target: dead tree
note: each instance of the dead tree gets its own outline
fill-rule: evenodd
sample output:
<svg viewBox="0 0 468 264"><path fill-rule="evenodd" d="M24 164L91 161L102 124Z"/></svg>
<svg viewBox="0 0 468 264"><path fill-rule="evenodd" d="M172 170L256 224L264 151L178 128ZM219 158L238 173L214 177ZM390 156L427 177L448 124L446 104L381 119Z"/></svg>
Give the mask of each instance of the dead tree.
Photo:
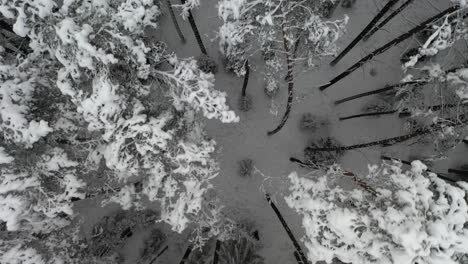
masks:
<svg viewBox="0 0 468 264"><path fill-rule="evenodd" d="M387 13L390 8L396 4L399 0L391 0L387 2L387 3L377 14L369 23L359 34L334 60L330 62L330 65L333 66L337 64L358 42L366 36L380 19Z"/></svg>
<svg viewBox="0 0 468 264"><path fill-rule="evenodd" d="M327 83L317 87L322 91L343 79L349 75L369 61L374 57L378 55L383 53L392 47L400 43L421 31L427 28L427 26L438 20L446 15L459 10L459 6L453 6L428 19L422 23L405 33L396 38L379 48L375 50L354 64L346 70L331 80Z"/></svg>
<svg viewBox="0 0 468 264"><path fill-rule="evenodd" d="M271 199L270 195L266 194L265 196L267 200L277 216L293 244L303 263L308 263L308 261L300 245L284 219L280 212L276 206Z"/></svg>
<svg viewBox="0 0 468 264"><path fill-rule="evenodd" d="M171 3L170 0L165 0L166 4L168 7L171 18L175 27L177 33L183 44L184 43L185 45L186 41L186 40L181 30L176 17Z"/></svg>
<svg viewBox="0 0 468 264"><path fill-rule="evenodd" d="M204 45L200 34L193 16L191 10L188 10L188 19L191 27L196 39L200 49L202 53L208 55L207 52L207 51ZM186 4L186 0L181 0L182 4Z"/></svg>
<svg viewBox="0 0 468 264"><path fill-rule="evenodd" d="M449 173L458 174L456 175L467 177L468 175L468 170L463 170L450 168L449 170L448 168L448 173Z"/></svg>
<svg viewBox="0 0 468 264"><path fill-rule="evenodd" d="M397 9L393 12L380 23L376 26L372 28L372 29L369 33L364 36L363 41L366 41L374 34L380 29L385 26L388 22L401 12L410 4L415 0L408 0L404 3Z"/></svg>

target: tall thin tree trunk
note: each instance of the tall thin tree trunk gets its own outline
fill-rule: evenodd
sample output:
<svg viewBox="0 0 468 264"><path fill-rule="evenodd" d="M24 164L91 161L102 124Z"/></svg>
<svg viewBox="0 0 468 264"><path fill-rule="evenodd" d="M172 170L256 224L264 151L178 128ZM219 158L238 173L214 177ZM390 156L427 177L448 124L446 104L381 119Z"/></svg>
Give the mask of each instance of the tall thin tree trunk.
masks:
<svg viewBox="0 0 468 264"><path fill-rule="evenodd" d="M247 60L245 64L245 68L246 72L244 76L244 80L242 90L242 97L245 97L246 95L246 91L249 79L250 69L249 65L249 61Z"/></svg>
<svg viewBox="0 0 468 264"><path fill-rule="evenodd" d="M298 159L294 157L290 157L289 160L290 161L299 165L299 166L313 169L318 169L319 167L314 164L308 163Z"/></svg>
<svg viewBox="0 0 468 264"><path fill-rule="evenodd" d="M419 136L425 135L433 132L433 130L427 129L423 130L422 130L409 134L385 139L366 143L359 144L347 146L337 147L315 148L307 147L306 150L309 151L345 151L350 150L370 147L380 145L384 145L388 146L403 142Z"/></svg>
<svg viewBox="0 0 468 264"><path fill-rule="evenodd" d="M194 34L196 38L198 44L202 53L208 55L207 52L207 51L203 43L201 36L199 32L193 16L191 10L188 10L188 19ZM182 4L186 4L186 0L181 0Z"/></svg>
<svg viewBox="0 0 468 264"><path fill-rule="evenodd" d="M179 264L184 264L188 259L190 254L193 249L191 245L189 245L186 250L181 261L180 260Z"/></svg>
<svg viewBox="0 0 468 264"><path fill-rule="evenodd" d="M168 249L168 246L166 245L155 258L152 259L149 264L154 264L157 259Z"/></svg>
<svg viewBox="0 0 468 264"><path fill-rule="evenodd" d="M168 7L171 18L175 27L177 33L183 44L184 43L185 45L186 41L186 40L181 30L176 17L171 3L170 0L165 0L166 4Z"/></svg>
<svg viewBox="0 0 468 264"><path fill-rule="evenodd" d="M357 62L342 73L337 76L331 80L326 84L319 86L319 89L322 91L343 79L362 66L373 58L373 57L383 53L392 47L396 45L409 38L415 34L427 28L428 25L436 21L446 15L459 9L457 6L453 6L434 16L428 19L422 23L405 33L396 38L379 48L375 50Z"/></svg>
<svg viewBox="0 0 468 264"><path fill-rule="evenodd" d="M380 23L377 26L373 27L371 31L363 37L363 41L367 41L373 34L383 27L393 18L405 9L408 5L414 1L415 0L408 0L404 3L397 9L393 12Z"/></svg>
<svg viewBox="0 0 468 264"><path fill-rule="evenodd" d="M215 250L213 260L213 264L218 264L219 258L220 242L217 238L215 246Z"/></svg>
<svg viewBox="0 0 468 264"><path fill-rule="evenodd" d="M271 199L270 195L266 194L265 196L267 200L277 216L293 244L297 252L304 263L308 263L308 261L300 245L284 219L276 206Z"/></svg>
<svg viewBox="0 0 468 264"><path fill-rule="evenodd" d="M293 56L290 51L285 35L284 28L283 29L283 45L286 53L287 67L287 73L286 78L285 78L288 84L288 97L287 101L286 110L280 123L276 128L272 130L267 132L267 135L273 135L280 131L285 124L289 117L290 112L292 107L293 99L294 93L293 95L294 85L294 78L293 74L294 62L292 57L290 56ZM294 51L297 51L297 47L299 40L296 40Z"/></svg>
<svg viewBox="0 0 468 264"><path fill-rule="evenodd" d="M405 160L393 158L383 155L381 155L381 159L384 160L392 161L395 160L399 161L403 164L411 166L411 162ZM443 175L444 174L437 173L429 169L427 169L427 172L431 172L434 173L440 178L447 181L451 182L455 182L455 180L454 180Z"/></svg>
<svg viewBox="0 0 468 264"><path fill-rule="evenodd" d="M391 110L389 111L385 111L373 112L358 114L349 116L341 117L339 119L340 121L357 118L364 117L373 116L377 116L384 115L393 114L397 112L396 110Z"/></svg>
<svg viewBox="0 0 468 264"><path fill-rule="evenodd" d="M392 6L396 4L399 0L389 0L387 3L378 13L359 34L334 60L330 62L330 65L333 66L337 64L364 36L368 35L367 34L383 16L384 14L388 12Z"/></svg>
<svg viewBox="0 0 468 264"><path fill-rule="evenodd" d="M396 89L400 88L406 85L410 85L417 84L416 88L417 87L429 83L426 81L410 81L406 82L390 85L380 89L378 89L371 91L365 92L355 95L338 100L333 103L336 105L338 105L342 103L354 100L360 98L372 95L377 94Z"/></svg>

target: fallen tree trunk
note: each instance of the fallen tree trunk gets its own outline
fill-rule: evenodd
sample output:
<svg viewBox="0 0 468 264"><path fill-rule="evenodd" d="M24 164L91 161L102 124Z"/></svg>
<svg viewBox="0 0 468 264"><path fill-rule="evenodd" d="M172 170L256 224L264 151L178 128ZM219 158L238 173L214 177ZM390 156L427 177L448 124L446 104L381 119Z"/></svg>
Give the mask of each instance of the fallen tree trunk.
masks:
<svg viewBox="0 0 468 264"><path fill-rule="evenodd" d="M330 62L330 65L333 66L337 64L356 44L368 34L375 25L390 8L396 4L399 0L391 0L387 2L387 3L368 24L360 33L334 60Z"/></svg>
<svg viewBox="0 0 468 264"><path fill-rule="evenodd" d="M277 216L293 244L303 263L308 263L308 261L293 233L292 232L276 206L271 200L271 198L269 194L264 195Z"/></svg>
<svg viewBox="0 0 468 264"><path fill-rule="evenodd" d="M462 176L468 176L468 171L466 170L464 170L454 169L451 168L447 170L449 171L447 172L455 174Z"/></svg>
<svg viewBox="0 0 468 264"><path fill-rule="evenodd" d="M331 80L327 83L318 87L322 91L343 79L372 59L373 57L383 53L392 47L398 44L414 35L419 32L427 28L427 26L445 16L446 15L458 10L460 7L453 6L428 19L422 23L405 33L396 38L379 48L375 50L354 64L346 70Z"/></svg>
<svg viewBox="0 0 468 264"><path fill-rule="evenodd" d="M394 11L380 23L376 26L372 28L372 29L368 34L364 36L363 41L366 41L374 34L380 29L385 26L388 22L401 12L410 4L415 0L407 0L407 1Z"/></svg>

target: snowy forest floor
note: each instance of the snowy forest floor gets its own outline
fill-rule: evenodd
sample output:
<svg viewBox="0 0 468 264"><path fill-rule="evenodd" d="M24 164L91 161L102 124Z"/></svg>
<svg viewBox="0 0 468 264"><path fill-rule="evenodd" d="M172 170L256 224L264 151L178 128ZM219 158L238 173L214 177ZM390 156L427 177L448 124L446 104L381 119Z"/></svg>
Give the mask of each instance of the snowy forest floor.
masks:
<svg viewBox="0 0 468 264"><path fill-rule="evenodd" d="M267 136L266 132L276 127L284 112L287 97L286 84L282 83L279 93L273 100L265 95L262 68L263 62L259 56L250 61L251 71L247 92L252 99L253 107L249 112L240 112L238 105L243 79L223 70L216 35L220 22L217 15L216 0L204 0L193 13L210 56L218 62L219 70L216 76L216 89L227 92L230 105L240 117L240 122L235 124L223 124L218 121L206 120L208 134L216 140L219 150L220 175L213 181L214 187L232 218L240 221L247 219L253 222L258 230L263 247L260 253L265 257L265 264L289 264L297 263L293 256L294 248L266 199L263 191L270 193L297 238L302 237L303 232L298 215L288 208L282 198L287 192L287 176L293 170L305 175L309 171L290 162L289 157L294 156L302 159L305 146L310 139L323 136L332 136L343 144L355 144L404 134L402 122L397 116L387 116L339 121L337 117L361 112L363 105L373 98L369 97L335 106L333 101L355 94L383 87L387 84L397 83L404 76L399 61L402 53L415 45L416 39L408 40L379 56L347 78L331 87L324 92L320 92L316 87L332 78L364 55L389 41L448 5L448 0L435 0L417 1L366 42L360 42L335 68L328 65L331 58L325 59L317 68L303 72L296 72L296 93L291 115L283 130L272 136ZM367 171L367 164L380 163L380 155L384 153L397 158L408 159L421 151L413 146L401 145L388 148L377 147L346 152L341 161L343 168L358 173ZM346 13L350 18L347 32L340 42L340 47L347 45L366 25L386 1L360 0L350 9L336 8L333 18L341 17ZM188 22L178 18L187 41L186 45L181 43L167 14L161 18L160 29L155 37L169 43L169 48L180 57L198 57L200 52ZM169 249L158 259L157 263L179 263L188 245L187 234L169 234ZM330 124L313 132L299 129L299 120L304 112L327 118ZM435 171L446 172L448 167L458 165L466 154L466 147L460 146L451 155L449 160L437 163ZM91 226L101 216L118 207L109 206L104 210L97 208L90 209L89 205L82 204L80 210ZM139 245L138 236L133 236L125 248L126 263L135 263ZM238 162L247 158L253 159L256 171L251 177L239 177ZM441 63L448 63L461 56L456 49L452 49ZM166 5L162 4L165 14ZM377 73L371 75L370 70Z"/></svg>

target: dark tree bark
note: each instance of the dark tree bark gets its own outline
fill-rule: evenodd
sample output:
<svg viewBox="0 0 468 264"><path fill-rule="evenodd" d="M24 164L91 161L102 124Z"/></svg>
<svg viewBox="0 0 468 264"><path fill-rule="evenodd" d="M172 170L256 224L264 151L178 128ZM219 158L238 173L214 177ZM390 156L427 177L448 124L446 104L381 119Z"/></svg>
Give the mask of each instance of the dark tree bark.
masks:
<svg viewBox="0 0 468 264"><path fill-rule="evenodd" d="M386 156L382 155L381 158L382 160L386 160L390 161L395 160L399 161L403 164L411 166L411 162L405 160L393 158ZM455 182L456 181L443 175L435 172L429 169L427 169L427 172L431 172L434 173L440 178L447 181L451 182Z"/></svg>
<svg viewBox="0 0 468 264"><path fill-rule="evenodd" d="M303 263L308 263L308 261L300 245L284 219L276 206L271 200L271 198L269 194L264 195L277 216L293 244Z"/></svg>
<svg viewBox="0 0 468 264"><path fill-rule="evenodd" d="M158 253L156 257L151 260L149 264L154 264L157 259L168 249L168 248L167 244L160 252L161 253Z"/></svg>
<svg viewBox="0 0 468 264"><path fill-rule="evenodd" d="M291 109L292 109L294 85L294 78L293 74L294 62L291 54L290 51L285 35L284 28L283 31L283 43L286 54L287 66L287 74L285 79L288 84L288 97L287 101L286 110L280 123L276 128L272 130L267 132L267 135L273 135L280 131L285 124L289 117ZM299 41L297 39L295 45L294 50L294 54L297 50L296 46L297 48Z"/></svg>
<svg viewBox="0 0 468 264"><path fill-rule="evenodd" d="M246 72L244 76L244 80L242 90L242 97L245 97L246 95L246 90L248 85L250 70L248 59L245 64L245 68Z"/></svg>
<svg viewBox="0 0 468 264"><path fill-rule="evenodd" d="M305 149L308 151L344 151L369 147L381 145L389 146L409 140L416 137L428 134L433 132L434 131L429 129L425 129L413 133L401 136L389 138L386 139L359 144L347 146L330 148L311 148L309 147Z"/></svg>
<svg viewBox="0 0 468 264"><path fill-rule="evenodd" d="M333 66L337 64L364 36L368 35L367 34L383 16L386 12L387 13L390 8L396 4L399 0L389 0L387 3L377 14L369 23L349 45L332 61L331 61L330 65Z"/></svg>
<svg viewBox="0 0 468 264"><path fill-rule="evenodd" d="M165 0L166 4L168 7L171 18L175 27L177 33L183 44L184 43L185 45L186 41L186 40L181 30L176 17L171 3L170 0Z"/></svg>
<svg viewBox="0 0 468 264"><path fill-rule="evenodd" d="M393 114L397 112L396 110L391 110L389 111L385 111L373 112L365 113L354 115L344 117L340 117L339 119L340 121L357 118L364 117L373 116L377 116L384 115Z"/></svg>
<svg viewBox="0 0 468 264"><path fill-rule="evenodd" d="M193 16L191 10L188 10L188 19L191 26L193 32L196 38L198 44L202 53L208 55L207 52L207 51L203 43L201 36L199 32ZM181 0L182 4L186 4L186 0Z"/></svg>
<svg viewBox="0 0 468 264"><path fill-rule="evenodd" d="M383 53L392 47L400 43L414 35L419 32L427 28L427 26L445 16L446 15L459 9L457 6L453 6L434 16L428 19L422 23L405 33L396 38L379 48L375 50L360 60L343 72L331 80L326 84L319 86L319 89L322 91L343 79L372 59L373 57Z"/></svg>
<svg viewBox="0 0 468 264"><path fill-rule="evenodd" d="M193 249L191 245L189 245L186 250L181 261L180 260L179 264L184 264L188 259L190 254Z"/></svg>
<svg viewBox="0 0 468 264"><path fill-rule="evenodd" d="M449 170L448 168L448 172L451 173L456 174L462 176L468 176L468 171L466 170L462 170L450 168Z"/></svg>
<svg viewBox="0 0 468 264"><path fill-rule="evenodd" d="M406 85L413 85L413 84L417 85L416 87L429 83L426 81L410 81L408 82L400 83L387 86L383 88L367 92L362 93L348 97L335 101L334 104L336 105L356 99L372 95L377 94L396 89L400 88Z"/></svg>
<svg viewBox="0 0 468 264"><path fill-rule="evenodd" d="M293 254L298 264L305 264L301 259L299 253L296 252L298 251L294 251L294 252Z"/></svg>
<svg viewBox="0 0 468 264"><path fill-rule="evenodd" d="M376 26L372 28L370 32L364 36L363 41L367 41L373 34L383 27L393 18L401 12L410 4L415 0L408 0L404 3L397 9L393 12L380 23Z"/></svg>
<svg viewBox="0 0 468 264"><path fill-rule="evenodd" d="M221 242L218 240L216 240L215 250L213 260L213 264L218 264L219 258L219 251Z"/></svg>

